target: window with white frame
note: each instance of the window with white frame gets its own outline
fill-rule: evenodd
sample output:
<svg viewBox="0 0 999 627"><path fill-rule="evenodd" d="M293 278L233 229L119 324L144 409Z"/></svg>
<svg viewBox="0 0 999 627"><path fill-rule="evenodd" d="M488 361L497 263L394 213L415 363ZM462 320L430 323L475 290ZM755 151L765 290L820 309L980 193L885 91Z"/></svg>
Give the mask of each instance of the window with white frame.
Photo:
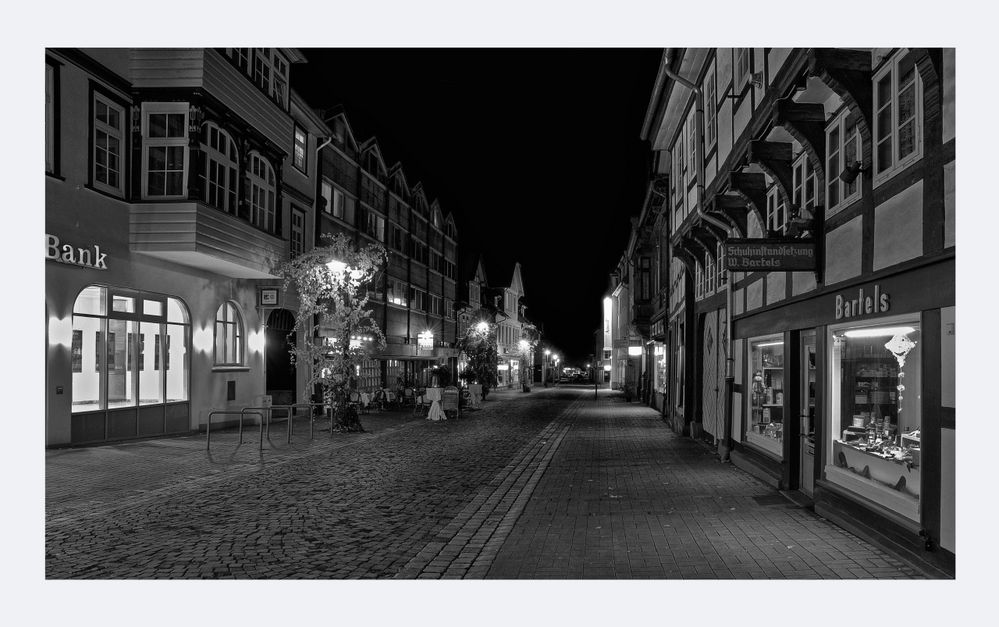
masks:
<svg viewBox="0 0 999 627"><path fill-rule="evenodd" d="M215 323L215 337L214 360L216 365L231 366L243 365L243 325L241 317L234 303L226 302L221 305L217 311Z"/></svg>
<svg viewBox="0 0 999 627"><path fill-rule="evenodd" d="M861 163L861 145L856 116L851 117L848 110L844 110L831 121L826 130L826 156L827 201L826 206L830 212L845 206L859 197L860 187L860 173L852 183L843 182L839 177L848 167Z"/></svg>
<svg viewBox="0 0 999 627"><path fill-rule="evenodd" d="M695 111L692 106L686 121L684 133L686 140L686 175L685 182L688 187L696 178L697 166L696 143L697 141ZM687 190L684 189L685 195Z"/></svg>
<svg viewBox="0 0 999 627"><path fill-rule="evenodd" d="M429 295L429 313L440 316L443 316L443 303L441 297L434 295Z"/></svg>
<svg viewBox="0 0 999 627"><path fill-rule="evenodd" d="M395 279L389 279L388 284L388 299L389 303L406 307L409 301L405 282Z"/></svg>
<svg viewBox="0 0 999 627"><path fill-rule="evenodd" d="M922 157L922 84L912 55L906 50L901 50L874 75L874 181L876 185Z"/></svg>
<svg viewBox="0 0 999 627"><path fill-rule="evenodd" d="M212 122L203 124L200 135L200 147L202 164L198 172L202 200L209 205L230 213L235 213L237 206L237 181L238 155L235 143L229 135Z"/></svg>
<svg viewBox="0 0 999 627"><path fill-rule="evenodd" d="M786 204L778 190L778 185L772 185L767 194L766 227L769 231L773 231L781 233L785 231L787 223L787 215Z"/></svg>
<svg viewBox="0 0 999 627"><path fill-rule="evenodd" d="M703 297L705 292L705 274L701 260L695 264L695 297L699 299Z"/></svg>
<svg viewBox="0 0 999 627"><path fill-rule="evenodd" d="M188 146L187 127L188 103L150 103L143 103L142 136L143 149L142 154L143 177L142 182L142 194L144 198L182 198L186 196L187 180L187 171L186 167Z"/></svg>
<svg viewBox="0 0 999 627"><path fill-rule="evenodd" d="M295 167L304 173L307 173L308 136L305 130L296 125L294 129L293 164Z"/></svg>
<svg viewBox="0 0 999 627"><path fill-rule="evenodd" d="M323 205L322 209L325 213L332 214L333 212L333 199L334 193L332 184L324 178L321 182L321 189L320 194L323 201Z"/></svg>
<svg viewBox="0 0 999 627"><path fill-rule="evenodd" d="M705 78L702 88L704 112L705 152L715 145L717 137L716 71L713 63Z"/></svg>
<svg viewBox="0 0 999 627"><path fill-rule="evenodd" d="M747 84L751 73L751 59L750 48L735 48L735 60L734 89L735 95L739 95Z"/></svg>
<svg viewBox="0 0 999 627"><path fill-rule="evenodd" d="M304 227L305 223L305 215L303 211L293 208L291 214L290 256L293 258L301 255L304 251L305 231Z"/></svg>
<svg viewBox="0 0 999 627"><path fill-rule="evenodd" d="M123 195L124 191L123 161L125 142L125 108L103 94L95 91L93 95L93 114L91 168L92 166L92 182L95 188L117 195Z"/></svg>
<svg viewBox="0 0 999 627"><path fill-rule="evenodd" d="M228 55L243 72L249 73L251 53L251 48L227 48L226 50Z"/></svg>
<svg viewBox="0 0 999 627"><path fill-rule="evenodd" d="M817 204L817 179L811 163L806 153L804 151L794 160L792 174L793 181L792 192L792 207L798 207L803 212L813 212Z"/></svg>
<svg viewBox="0 0 999 627"><path fill-rule="evenodd" d="M257 227L272 234L277 230L275 221L276 213L276 184L274 172L267 160L257 152L251 152L249 156L249 168L247 174L247 191L250 209L250 222Z"/></svg>

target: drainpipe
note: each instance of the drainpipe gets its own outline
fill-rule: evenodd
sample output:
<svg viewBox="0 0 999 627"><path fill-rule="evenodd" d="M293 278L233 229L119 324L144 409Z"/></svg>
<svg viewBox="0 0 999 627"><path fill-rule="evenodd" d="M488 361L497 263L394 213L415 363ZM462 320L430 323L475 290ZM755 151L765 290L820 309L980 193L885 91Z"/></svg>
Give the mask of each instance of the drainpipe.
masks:
<svg viewBox="0 0 999 627"><path fill-rule="evenodd" d="M708 215L703 210L705 182L703 135L704 137L704 100L703 91L696 85L672 71L669 67L670 60L667 52L663 62L665 74L678 83L693 91L695 95L695 131L697 139L695 143L695 162L698 194L694 212L698 218L715 226L728 234L729 226L718 219ZM733 299L732 288L732 272L727 270L726 285L726 344L727 350L725 374L725 406L722 437L719 449L719 456L723 462L729 461L731 446L731 436L734 388L734 365L731 316Z"/></svg>

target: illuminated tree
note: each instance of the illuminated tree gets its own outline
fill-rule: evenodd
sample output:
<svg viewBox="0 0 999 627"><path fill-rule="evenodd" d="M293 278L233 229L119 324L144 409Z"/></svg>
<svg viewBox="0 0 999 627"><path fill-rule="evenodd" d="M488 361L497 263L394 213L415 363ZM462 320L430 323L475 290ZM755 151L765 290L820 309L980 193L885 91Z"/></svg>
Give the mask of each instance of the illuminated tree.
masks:
<svg viewBox="0 0 999 627"><path fill-rule="evenodd" d="M355 409L348 401L360 364L385 347L384 335L367 308L368 300L367 289L387 260L386 248L376 243L359 250L347 235L323 235L324 244L287 261L280 269L286 291L293 285L300 300L294 328L312 341L290 347L293 363L307 365L306 396L317 386L322 390L323 403L333 406L334 430L355 432L363 430Z"/></svg>
<svg viewBox="0 0 999 627"><path fill-rule="evenodd" d="M468 364L460 376L469 383L477 383L482 385L482 398L485 399L490 388L495 387L498 381L497 374L497 346L495 330L495 325L482 321L469 327L464 337L459 340L458 348L466 357Z"/></svg>

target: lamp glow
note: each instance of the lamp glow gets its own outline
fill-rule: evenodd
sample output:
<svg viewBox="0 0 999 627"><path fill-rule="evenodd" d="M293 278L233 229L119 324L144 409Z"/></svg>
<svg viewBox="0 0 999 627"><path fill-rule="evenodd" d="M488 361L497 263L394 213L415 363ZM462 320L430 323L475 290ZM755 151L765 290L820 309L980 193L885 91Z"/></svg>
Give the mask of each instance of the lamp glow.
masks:
<svg viewBox="0 0 999 627"><path fill-rule="evenodd" d="M608 364L603 366L603 370L606 372L610 372L612 367Z"/></svg>
<svg viewBox="0 0 999 627"><path fill-rule="evenodd" d="M899 334L907 334L915 331L914 327L906 326L898 327L885 327L849 330L843 334L847 337L855 338L862 337L874 337L893 336Z"/></svg>
<svg viewBox="0 0 999 627"><path fill-rule="evenodd" d="M629 346L628 351L629 356L639 356L642 354L642 350L641 346Z"/></svg>
<svg viewBox="0 0 999 627"><path fill-rule="evenodd" d="M480 333L484 334L488 332L489 326L485 321L480 321L476 326L476 330Z"/></svg>
<svg viewBox="0 0 999 627"><path fill-rule="evenodd" d="M63 346L71 349L73 332L71 318L61 318L49 317L49 323L48 334L50 346Z"/></svg>
<svg viewBox="0 0 999 627"><path fill-rule="evenodd" d="M782 345L785 343L782 341L776 341L774 342L770 342L755 344L756 348L762 347L775 346Z"/></svg>

